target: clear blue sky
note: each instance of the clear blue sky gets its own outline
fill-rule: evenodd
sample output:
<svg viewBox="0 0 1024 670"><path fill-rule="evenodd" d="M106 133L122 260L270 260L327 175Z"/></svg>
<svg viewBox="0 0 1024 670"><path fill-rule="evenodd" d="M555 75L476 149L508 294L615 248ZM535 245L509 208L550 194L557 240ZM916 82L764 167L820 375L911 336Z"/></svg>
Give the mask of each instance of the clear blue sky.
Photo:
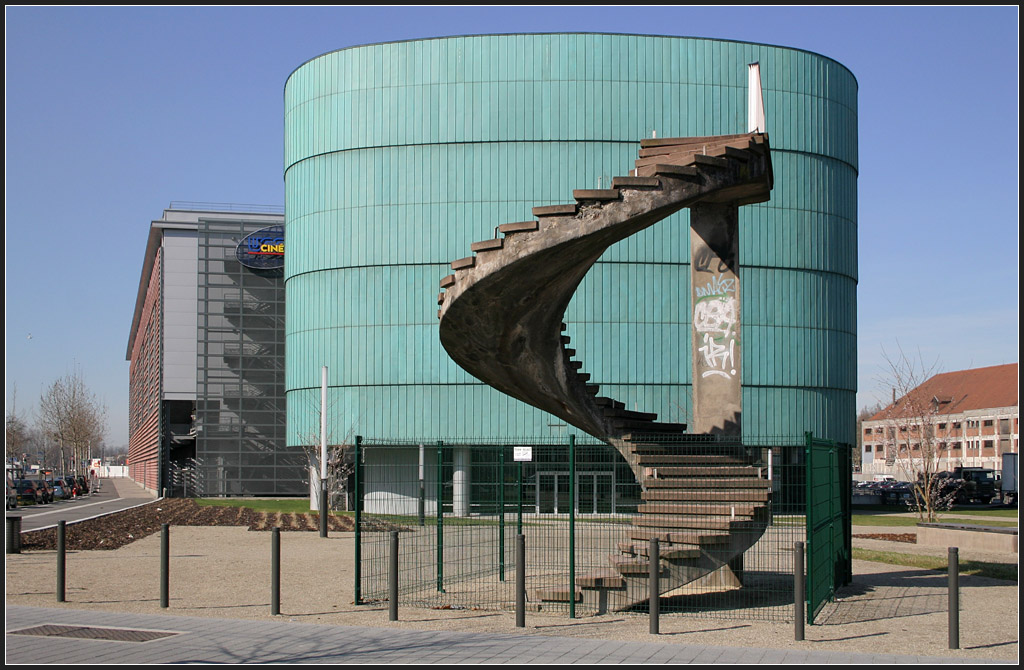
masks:
<svg viewBox="0 0 1024 670"><path fill-rule="evenodd" d="M31 418L42 389L76 367L109 408L108 445L127 444L128 365L125 353L149 224L173 200L283 205L283 87L288 74L307 60L328 51L359 44L460 34L528 32L605 32L678 35L751 41L805 49L833 58L848 67L859 81L860 176L859 181L859 407L874 400L883 352L901 346L948 371L1018 361L1019 12L1016 7L950 8L711 8L630 6L587 8L119 8L9 7L5 9L6 46L6 409L16 385L18 413Z"/></svg>

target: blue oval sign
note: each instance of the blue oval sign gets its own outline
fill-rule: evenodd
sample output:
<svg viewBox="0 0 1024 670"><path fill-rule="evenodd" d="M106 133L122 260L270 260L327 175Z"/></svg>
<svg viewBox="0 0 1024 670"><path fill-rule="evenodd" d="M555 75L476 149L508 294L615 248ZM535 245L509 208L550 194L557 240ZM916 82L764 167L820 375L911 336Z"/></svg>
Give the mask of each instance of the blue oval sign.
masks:
<svg viewBox="0 0 1024 670"><path fill-rule="evenodd" d="M283 226L272 226L252 233L243 239L236 248L236 257L241 264L247 267L259 270L278 270L284 268L284 251L285 247Z"/></svg>

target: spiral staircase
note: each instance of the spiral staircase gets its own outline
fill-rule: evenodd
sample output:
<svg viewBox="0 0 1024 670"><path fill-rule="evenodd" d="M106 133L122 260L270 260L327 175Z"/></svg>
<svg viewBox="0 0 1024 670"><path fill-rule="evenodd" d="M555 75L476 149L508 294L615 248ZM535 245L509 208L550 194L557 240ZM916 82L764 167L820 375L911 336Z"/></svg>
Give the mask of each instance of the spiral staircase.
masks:
<svg viewBox="0 0 1024 670"><path fill-rule="evenodd" d="M771 487L766 475L742 446L722 444L686 434L686 424L659 422L655 413L627 410L622 402L601 395L570 344L563 321L565 310L582 278L608 247L689 206L712 203L738 206L767 201L774 181L767 136L758 134L643 140L632 175L613 178L612 188L575 190L573 203L533 207L534 220L502 224L495 238L471 244L473 255L451 262L452 273L443 278L438 298L441 342L453 360L475 377L509 395L545 411L618 448L642 487L642 502L632 523L629 540L620 544L607 569L578 577L574 588L533 594L537 600L578 600L589 594L599 602L598 609L624 609L647 601L649 567L647 548L652 537L660 539L660 592L665 594L734 563L765 531Z"/></svg>

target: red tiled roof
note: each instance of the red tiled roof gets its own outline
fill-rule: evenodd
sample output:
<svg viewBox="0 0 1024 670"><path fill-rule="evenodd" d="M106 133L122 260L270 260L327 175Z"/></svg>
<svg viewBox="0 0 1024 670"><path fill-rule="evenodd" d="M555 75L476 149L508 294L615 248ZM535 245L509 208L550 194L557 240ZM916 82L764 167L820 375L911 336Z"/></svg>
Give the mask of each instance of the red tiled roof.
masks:
<svg viewBox="0 0 1024 670"><path fill-rule="evenodd" d="M927 402L937 398L940 404L938 414L955 414L967 411L1018 406L1018 363L1008 364L939 374L932 377L900 399L872 416L870 420L880 420L903 415L900 409L919 402Z"/></svg>

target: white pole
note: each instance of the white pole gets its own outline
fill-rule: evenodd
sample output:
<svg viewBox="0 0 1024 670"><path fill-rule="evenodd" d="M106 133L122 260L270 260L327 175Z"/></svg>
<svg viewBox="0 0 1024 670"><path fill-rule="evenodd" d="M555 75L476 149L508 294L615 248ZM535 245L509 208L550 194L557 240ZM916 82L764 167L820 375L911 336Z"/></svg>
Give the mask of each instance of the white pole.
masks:
<svg viewBox="0 0 1024 670"><path fill-rule="evenodd" d="M320 476L322 485L326 482L327 476L327 386L328 370L327 366L323 366L322 371L321 398L321 460Z"/></svg>
<svg viewBox="0 0 1024 670"><path fill-rule="evenodd" d="M760 76L759 63L755 62L748 65L748 133L761 133L765 132L765 113Z"/></svg>

